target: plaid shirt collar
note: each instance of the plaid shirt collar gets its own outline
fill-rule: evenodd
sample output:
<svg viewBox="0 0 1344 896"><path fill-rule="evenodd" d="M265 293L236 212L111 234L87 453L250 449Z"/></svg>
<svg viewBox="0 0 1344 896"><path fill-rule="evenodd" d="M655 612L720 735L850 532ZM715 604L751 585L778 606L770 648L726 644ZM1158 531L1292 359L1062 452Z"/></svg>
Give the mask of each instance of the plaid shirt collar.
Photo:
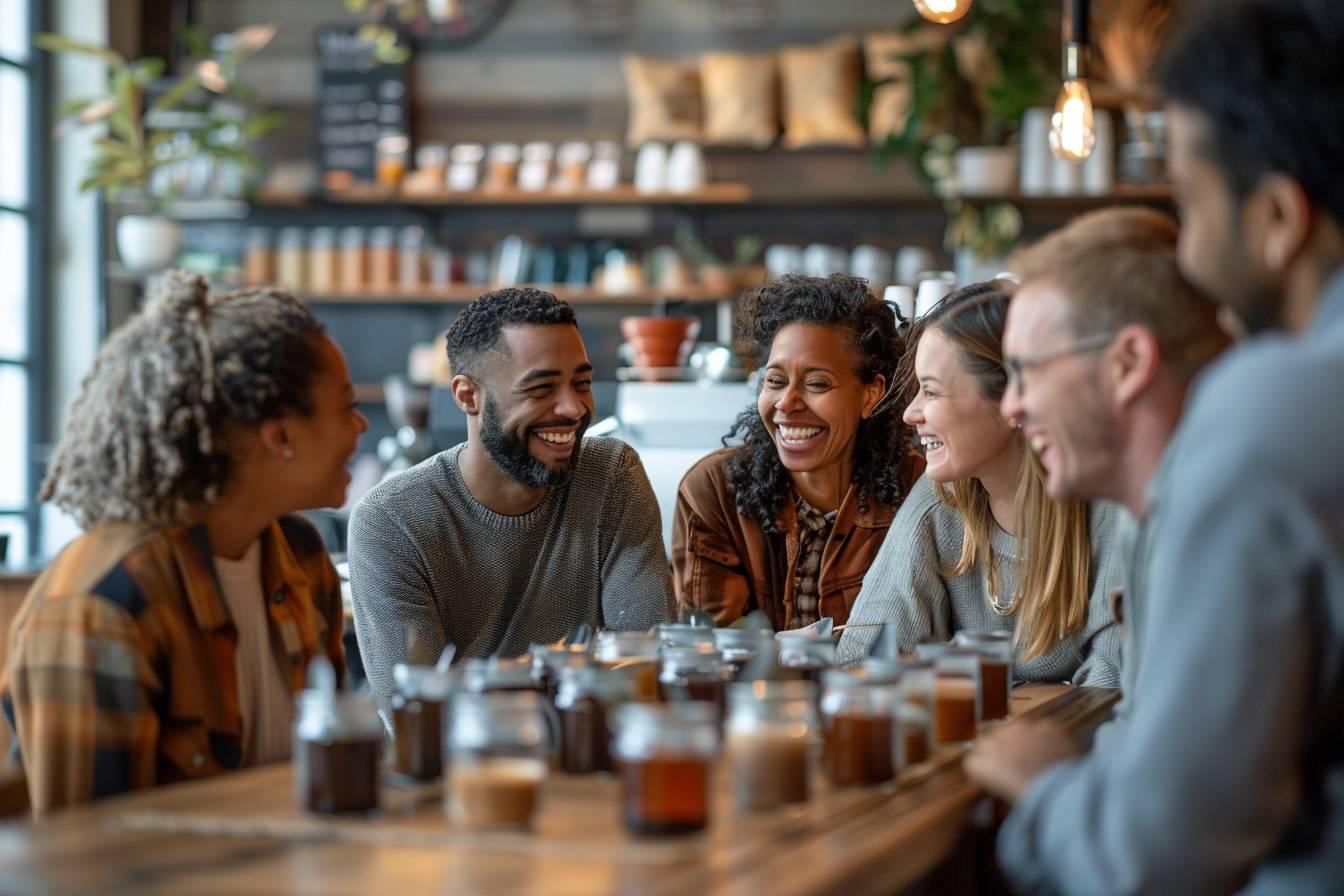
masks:
<svg viewBox="0 0 1344 896"><path fill-rule="evenodd" d="M214 554L204 524L174 529L168 535L196 622L203 629L212 630L231 623L213 560ZM295 556L277 521L272 523L260 534L262 591L269 601L274 601L289 589L308 589L309 582L302 565Z"/></svg>

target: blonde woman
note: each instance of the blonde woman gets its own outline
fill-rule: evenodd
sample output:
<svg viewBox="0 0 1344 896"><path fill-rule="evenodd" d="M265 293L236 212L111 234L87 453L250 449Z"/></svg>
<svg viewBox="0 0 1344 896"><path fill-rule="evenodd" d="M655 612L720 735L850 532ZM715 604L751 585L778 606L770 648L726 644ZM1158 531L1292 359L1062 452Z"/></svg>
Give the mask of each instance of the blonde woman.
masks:
<svg viewBox="0 0 1344 896"><path fill-rule="evenodd" d="M926 473L902 506L864 582L839 646L841 660L850 662L866 654L879 629L876 623L895 622L902 650L926 640L946 640L958 631L1013 630L1016 653L1014 676L1017 681L1067 681L1098 686L1119 686L1120 630L1111 618L1107 593L1121 584L1122 559L1114 543L1118 510L1107 503L1057 502L1047 496L1042 468L1024 444L1020 431L1000 414L999 405L1009 381L1000 345L1009 298L1006 283L973 284L951 295L918 324L903 368L918 390L904 413L926 455ZM1092 351L1089 343L1070 347L1069 353Z"/></svg>
<svg viewBox="0 0 1344 896"><path fill-rule="evenodd" d="M172 271L137 313L107 339L73 404L40 496L71 514L87 530L58 556L29 592L11 631L11 650L0 699L6 720L13 726L33 809L39 813L128 791L217 773L290 756L293 701L311 658L325 656L343 670L341 584L318 535L295 511L341 505L349 482L346 468L368 423L358 411L344 356L306 306L286 293L261 289L214 295L201 278Z"/></svg>

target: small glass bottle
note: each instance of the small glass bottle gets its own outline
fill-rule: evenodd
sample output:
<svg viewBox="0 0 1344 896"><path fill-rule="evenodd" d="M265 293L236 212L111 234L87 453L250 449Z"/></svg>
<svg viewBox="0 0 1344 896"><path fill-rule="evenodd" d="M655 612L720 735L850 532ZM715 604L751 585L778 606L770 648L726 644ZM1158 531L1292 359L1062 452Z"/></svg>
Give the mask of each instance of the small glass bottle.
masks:
<svg viewBox="0 0 1344 896"><path fill-rule="evenodd" d="M357 226L347 226L340 229L339 272L338 282L341 290L353 295L363 290L367 284L367 271L365 245L365 230Z"/></svg>
<svg viewBox="0 0 1344 896"><path fill-rule="evenodd" d="M311 292L317 294L329 294L334 291L338 280L338 258L336 253L335 230L328 226L313 227L309 232L307 265L308 269L308 287Z"/></svg>
<svg viewBox="0 0 1344 896"><path fill-rule="evenodd" d="M418 780L429 780L439 777L443 770L442 748L444 743L446 709L454 687L453 676L430 666L395 664L393 669L396 692L392 699L392 722L395 745L395 768L399 773Z"/></svg>
<svg viewBox="0 0 1344 896"><path fill-rule="evenodd" d="M832 786L839 787L873 785L892 780L897 772L897 750L895 739L899 693L896 683L871 681L848 670L831 670L825 674L825 685L822 706L826 730L825 763Z"/></svg>
<svg viewBox="0 0 1344 896"><path fill-rule="evenodd" d="M411 225L400 229L398 236L398 285L401 289L411 291L419 289L424 283L424 273L426 257L426 236L423 227Z"/></svg>
<svg viewBox="0 0 1344 896"><path fill-rule="evenodd" d="M280 230L277 237L276 266L276 280L281 286L294 291L301 291L307 288L305 238L304 229L297 227L285 227Z"/></svg>
<svg viewBox="0 0 1344 896"><path fill-rule="evenodd" d="M602 665L612 669L628 669L635 680L635 700L654 702L660 700L659 679L659 642L657 637L644 632L626 632L603 630L597 634L594 646L595 659Z"/></svg>
<svg viewBox="0 0 1344 896"><path fill-rule="evenodd" d="M299 693L294 735L295 793L297 805L306 811L323 814L372 812L380 808L380 764L385 729L373 701L355 694L309 689Z"/></svg>
<svg viewBox="0 0 1344 896"><path fill-rule="evenodd" d="M715 707L716 717L722 723L726 705L726 687L732 676L731 667L726 667L721 654L709 644L696 647L663 647L661 651L662 660L659 678L660 689L665 700L672 702L695 701L709 703Z"/></svg>
<svg viewBox="0 0 1344 896"><path fill-rule="evenodd" d="M392 189L399 185L408 168L410 143L408 137L402 134L389 134L378 138L375 145L376 159L376 173L379 186Z"/></svg>
<svg viewBox="0 0 1344 896"><path fill-rule="evenodd" d="M711 708L700 704L668 705L633 703L625 706L617 714L617 733L613 746L615 757L621 769L623 790L623 821L628 830L641 835L660 835L686 833L703 829L708 824L711 770L720 741Z"/></svg>
<svg viewBox="0 0 1344 896"><path fill-rule="evenodd" d="M529 827L539 804L541 787L547 775L547 755L550 745L542 695L534 693L460 693L454 698L447 740L449 756L448 786L446 790L447 810L454 824L472 830Z"/></svg>
<svg viewBox="0 0 1344 896"><path fill-rule="evenodd" d="M392 227L380 226L370 229L368 236L368 285L374 290L390 290L394 285L396 273L396 233Z"/></svg>
<svg viewBox="0 0 1344 896"><path fill-rule="evenodd" d="M932 723L933 739L940 744L965 744L974 740L977 734L979 683L979 655L972 649L943 644L935 645L917 645L919 656L932 660L935 665L935 686Z"/></svg>
<svg viewBox="0 0 1344 896"><path fill-rule="evenodd" d="M610 749L612 733L610 720L619 707L633 699L635 682L632 677L601 666L571 666L563 666L559 671L559 683L555 699L560 731L559 767L562 771L573 774L615 770Z"/></svg>
<svg viewBox="0 0 1344 896"><path fill-rule="evenodd" d="M1013 634L1007 631L991 631L977 632L964 631L956 633L955 644L975 650L979 656L980 668L980 705L979 720L986 721L1006 719L1010 715L1013 656Z"/></svg>
<svg viewBox="0 0 1344 896"><path fill-rule="evenodd" d="M729 713L725 728L725 753L731 772L735 802L739 809L750 812L771 811L790 804L805 802L809 795L810 756L817 729L815 684L807 681L761 681L731 684L728 688Z"/></svg>
<svg viewBox="0 0 1344 896"><path fill-rule="evenodd" d="M273 234L270 228L262 227L249 227L246 232L243 267L244 271L244 282L251 287L270 284L276 282L276 255L273 243Z"/></svg>

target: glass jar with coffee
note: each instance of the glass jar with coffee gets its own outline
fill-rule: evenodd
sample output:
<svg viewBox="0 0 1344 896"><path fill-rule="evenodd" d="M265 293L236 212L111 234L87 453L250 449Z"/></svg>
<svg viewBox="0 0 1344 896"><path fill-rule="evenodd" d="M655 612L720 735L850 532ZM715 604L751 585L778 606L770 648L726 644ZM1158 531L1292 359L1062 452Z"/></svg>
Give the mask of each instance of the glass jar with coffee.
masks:
<svg viewBox="0 0 1344 896"><path fill-rule="evenodd" d="M822 706L826 733L824 755L824 763L833 787L843 787L879 784L894 779L897 768L897 749L895 741L899 687L894 681L874 680L850 670L832 670L825 673Z"/></svg>
<svg viewBox="0 0 1344 896"><path fill-rule="evenodd" d="M460 693L454 697L447 741L449 756L446 796L448 813L455 824L472 830L529 827L539 804L541 787L546 777L550 734L540 693Z"/></svg>
<svg viewBox="0 0 1344 896"><path fill-rule="evenodd" d="M714 646L716 638L714 628L707 626L678 623L662 623L657 628L658 636L660 644L665 647L698 647L703 645Z"/></svg>
<svg viewBox="0 0 1344 896"><path fill-rule="evenodd" d="M393 669L396 692L392 699L392 719L395 747L395 768L399 773L418 780L431 780L442 775L446 709L454 688L454 677L449 671L441 671L432 666L396 664Z"/></svg>
<svg viewBox="0 0 1344 896"><path fill-rule="evenodd" d="M980 721L1005 720L1010 714L1013 655L1013 634L1007 631L962 632L955 635L955 643L973 650L978 654L980 666Z"/></svg>
<svg viewBox="0 0 1344 896"><path fill-rule="evenodd" d="M818 637L785 633L776 637L779 644L779 664L783 667L796 671L806 679L820 684L825 671L835 666L835 643L828 637Z"/></svg>
<svg viewBox="0 0 1344 896"><path fill-rule="evenodd" d="M677 834L701 830L708 824L711 771L720 740L712 706L702 703L664 704L630 703L618 712L613 750L622 774L623 821L628 830L641 835Z"/></svg>
<svg viewBox="0 0 1344 896"><path fill-rule="evenodd" d="M932 710L935 700L935 669L933 661L916 658L906 658L899 661L900 671L900 705L898 709L899 751L899 762L902 770L928 761L932 751Z"/></svg>
<svg viewBox="0 0 1344 896"><path fill-rule="evenodd" d="M528 648L531 659L531 677L536 687L544 692L553 700L557 694L561 673L565 668L588 666L592 661L592 651L588 645L547 644L533 644Z"/></svg>
<svg viewBox="0 0 1344 896"><path fill-rule="evenodd" d="M698 701L711 704L715 709L716 718L722 723L725 709L725 689L732 676L732 668L724 664L722 656L711 644L697 647L663 647L659 684L664 699L670 702Z"/></svg>
<svg viewBox="0 0 1344 896"><path fill-rule="evenodd" d="M816 684L806 681L759 681L732 684L728 688L728 718L725 728L724 749L732 780L735 803L739 809L750 812L771 811L786 805L805 802L809 796L810 758L818 727L816 713Z"/></svg>
<svg viewBox="0 0 1344 896"><path fill-rule="evenodd" d="M635 699L643 701L658 701L660 697L658 682L659 670L659 641L656 636L643 632L623 632L604 630L597 634L593 652L597 662L608 668L629 670L635 681Z"/></svg>
<svg viewBox="0 0 1344 896"><path fill-rule="evenodd" d="M379 809L380 797L379 774L384 728L374 703L367 698L351 693L309 688L299 694L294 734L295 794L298 806L307 811L322 814L371 812Z"/></svg>
<svg viewBox="0 0 1344 896"><path fill-rule="evenodd" d="M965 744L974 740L977 734L979 679L979 656L975 650L946 644L931 645L922 644L917 646L920 657L933 660L935 667L935 682L932 727L933 739L940 744Z"/></svg>
<svg viewBox="0 0 1344 896"><path fill-rule="evenodd" d="M558 689L555 699L560 731L559 766L566 773L579 774L601 771L614 771L610 748L612 733L610 721L618 709L634 697L635 679L622 671L589 665L569 665L560 668Z"/></svg>

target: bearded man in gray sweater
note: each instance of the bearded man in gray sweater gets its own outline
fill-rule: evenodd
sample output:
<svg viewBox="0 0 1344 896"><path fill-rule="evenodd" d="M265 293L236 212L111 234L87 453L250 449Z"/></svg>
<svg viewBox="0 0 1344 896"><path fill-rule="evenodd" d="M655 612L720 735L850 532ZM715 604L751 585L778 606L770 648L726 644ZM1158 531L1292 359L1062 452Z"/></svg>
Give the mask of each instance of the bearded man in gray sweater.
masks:
<svg viewBox="0 0 1344 896"><path fill-rule="evenodd" d="M436 656L448 643L456 644L458 657L515 656L534 642L556 642L580 624L623 630L643 630L669 617L671 591L657 502L636 451L617 439L582 438L593 417L592 369L571 307L549 293L533 289L504 289L484 295L465 308L447 333L453 398L467 415L469 439L378 485L357 504L350 523L349 552L356 632L372 691L386 714L394 690L392 666L406 660L410 643L424 656Z"/></svg>

